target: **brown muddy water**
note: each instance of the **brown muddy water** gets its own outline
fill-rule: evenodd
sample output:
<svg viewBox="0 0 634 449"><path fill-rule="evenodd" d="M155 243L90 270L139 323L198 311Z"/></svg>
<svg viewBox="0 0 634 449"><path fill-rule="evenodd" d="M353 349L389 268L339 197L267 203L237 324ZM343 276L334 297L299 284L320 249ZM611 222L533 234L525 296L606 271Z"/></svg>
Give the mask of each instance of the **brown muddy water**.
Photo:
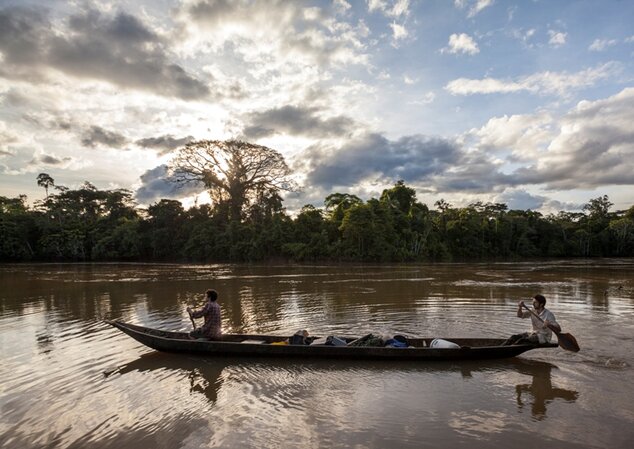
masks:
<svg viewBox="0 0 634 449"><path fill-rule="evenodd" d="M634 439L634 260L566 261L530 263L354 266L281 266L136 264L0 265L0 447L9 448L435 448L439 447L630 448ZM542 292L565 332L575 335L582 348L577 354L558 349L538 349L509 360L474 362L394 362L217 358L157 353L145 347L101 321L116 318L160 329L183 330L191 326L185 307L202 303L202 292L209 287L219 290L224 331L289 335L302 328L319 335L404 334L414 336L475 337L502 337L528 329L529 321L515 318L517 300Z"/></svg>

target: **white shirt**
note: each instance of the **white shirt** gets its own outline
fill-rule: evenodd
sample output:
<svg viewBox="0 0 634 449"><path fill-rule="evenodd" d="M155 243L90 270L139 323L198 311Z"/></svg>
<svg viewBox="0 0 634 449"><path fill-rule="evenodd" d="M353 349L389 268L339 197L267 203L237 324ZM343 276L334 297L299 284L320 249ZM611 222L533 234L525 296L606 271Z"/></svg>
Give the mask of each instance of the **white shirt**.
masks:
<svg viewBox="0 0 634 449"><path fill-rule="evenodd" d="M531 318L533 333L537 335L539 340L541 344L550 342L552 337L552 333L551 329L546 326L543 322L536 318L533 314L528 311L522 312L522 318ZM544 308L538 315L543 321L548 320L550 324L554 324L558 325L556 321L555 316L548 309Z"/></svg>

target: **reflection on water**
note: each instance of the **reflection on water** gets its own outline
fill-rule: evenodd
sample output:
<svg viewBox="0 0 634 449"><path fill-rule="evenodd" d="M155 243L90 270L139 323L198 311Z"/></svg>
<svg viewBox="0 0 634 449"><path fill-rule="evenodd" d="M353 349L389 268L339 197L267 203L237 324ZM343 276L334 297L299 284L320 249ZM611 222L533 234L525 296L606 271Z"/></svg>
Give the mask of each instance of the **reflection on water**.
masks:
<svg viewBox="0 0 634 449"><path fill-rule="evenodd" d="M524 407L527 394L531 403L531 412L533 417L538 420L546 418L547 404L557 399L561 399L568 402L574 402L580 394L574 390L552 387L551 370L556 367L548 363L531 362L519 368L519 373L531 375L533 381L529 384L520 384L516 386L517 398L517 403L520 410ZM524 393L524 398L521 397Z"/></svg>
<svg viewBox="0 0 634 449"><path fill-rule="evenodd" d="M222 383L221 377L222 373L226 366L226 362L212 359L196 358L192 358L185 356L181 356L153 351L142 355L135 360L125 364L113 370L104 371L104 375L108 377L114 374L125 375L132 372L171 372L184 373L188 379L190 387L189 394L201 394L205 396L211 406L217 401L217 394ZM181 374L176 377L183 377Z"/></svg>
<svg viewBox="0 0 634 449"><path fill-rule="evenodd" d="M515 447L528 440L536 446L626 448L634 437L631 378L634 359L634 261L563 261L551 263L358 266L137 265L133 264L21 265L0 266L0 448L262 447ZM201 300L201 293L212 286L220 292L224 330L285 335L307 328L312 334L345 335L377 332L423 336L502 337L525 330L527 323L515 317L517 300L542 291L565 331L576 335L583 349L577 354L555 349L532 351L518 358L499 361L449 363L330 361L207 358L156 353L101 322L105 318L119 318L146 326L172 330L188 329L191 325L184 308Z"/></svg>
<svg viewBox="0 0 634 449"><path fill-rule="evenodd" d="M493 371L498 372L511 371L530 377L530 383L519 384L515 386L518 409L522 410L527 402L531 402L531 412L534 419L541 420L546 417L547 404L557 399L573 403L580 394L575 390L553 387L551 371L558 368L550 363L514 358L509 360L482 362L467 361L460 364L435 363L430 366L413 366L408 363L380 363L374 362L356 363L353 371L363 370L373 372L378 375L389 375L395 371L403 373L428 371L435 375L444 376L457 371L465 378L471 378L479 372ZM326 361L318 361L304 360L300 368L293 364L275 359L265 359L251 358L246 361L237 359L231 361L151 352L142 355L135 360L103 374L107 377L114 374L125 375L131 372L161 372L168 371L184 373L189 380L191 394L197 393L205 396L211 406L215 403L222 384L222 374L225 369L233 365L238 367L256 364L265 365L267 369L278 368L301 370L303 372L324 372L341 371L338 375L344 376L348 368Z"/></svg>
<svg viewBox="0 0 634 449"><path fill-rule="evenodd" d="M558 368L553 364L536 360L528 360L521 358L514 358L497 362L496 364L476 365L475 370L482 369L484 365L487 369L512 370L522 375L530 377L530 383L517 384L515 388L518 410L522 411L528 401L531 405L531 415L537 420L543 420L547 415L547 405L557 399L561 399L567 402L574 402L580 396L576 390L554 387L552 381L552 371ZM468 378L473 377L474 366L466 363L459 366L463 377Z"/></svg>

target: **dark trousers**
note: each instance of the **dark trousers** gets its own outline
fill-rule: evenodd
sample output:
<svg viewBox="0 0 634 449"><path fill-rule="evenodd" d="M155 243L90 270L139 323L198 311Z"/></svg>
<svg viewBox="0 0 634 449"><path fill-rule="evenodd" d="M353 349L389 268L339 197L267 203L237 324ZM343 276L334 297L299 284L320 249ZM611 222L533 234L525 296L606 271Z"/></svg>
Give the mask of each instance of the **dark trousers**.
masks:
<svg viewBox="0 0 634 449"><path fill-rule="evenodd" d="M197 328L190 332L189 331L189 336L192 338L196 339L201 338L207 338L207 336L203 334L202 328Z"/></svg>
<svg viewBox="0 0 634 449"><path fill-rule="evenodd" d="M502 345L526 344L539 344L539 340L537 334L525 332L520 334L515 334L508 338Z"/></svg>

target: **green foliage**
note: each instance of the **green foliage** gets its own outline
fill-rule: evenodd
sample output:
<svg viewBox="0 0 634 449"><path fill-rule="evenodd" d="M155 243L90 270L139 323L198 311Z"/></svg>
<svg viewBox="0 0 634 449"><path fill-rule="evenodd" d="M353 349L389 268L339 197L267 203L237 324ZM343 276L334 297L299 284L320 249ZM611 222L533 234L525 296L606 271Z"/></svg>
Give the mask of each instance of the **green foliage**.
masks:
<svg viewBox="0 0 634 449"><path fill-rule="evenodd" d="M609 212L612 205L607 196L591 199L582 213L563 212L545 217L538 212L527 210L509 210L505 204L476 202L460 209L441 199L435 203L435 210L417 201L416 192L399 180L392 188L385 189L379 197L364 201L352 194L336 192L327 196L322 209L306 204L294 218L286 214L282 199L276 189L260 190L244 210L241 219L231 219L230 205L226 202L197 206L185 210L179 201L163 199L143 210L136 208L130 190L100 190L88 182L74 190L60 186L32 208L27 207L25 197L12 198L0 197L0 261L47 260L65 261L118 260L181 260L215 262L271 261L277 259L299 261L352 261L377 262L453 261L536 258L541 257L634 257L634 206L624 211ZM43 173L37 180L54 187L51 177Z"/></svg>
<svg viewBox="0 0 634 449"><path fill-rule="evenodd" d="M34 251L31 242L37 238L36 233L35 219L34 215L29 213L25 205L26 197L10 198L0 196L0 260L30 260L34 255Z"/></svg>
<svg viewBox="0 0 634 449"><path fill-rule="evenodd" d="M138 259L141 254L141 245L140 222L139 218L129 218L121 217L114 226L107 228L96 242L91 255L92 259L97 260L133 260Z"/></svg>

